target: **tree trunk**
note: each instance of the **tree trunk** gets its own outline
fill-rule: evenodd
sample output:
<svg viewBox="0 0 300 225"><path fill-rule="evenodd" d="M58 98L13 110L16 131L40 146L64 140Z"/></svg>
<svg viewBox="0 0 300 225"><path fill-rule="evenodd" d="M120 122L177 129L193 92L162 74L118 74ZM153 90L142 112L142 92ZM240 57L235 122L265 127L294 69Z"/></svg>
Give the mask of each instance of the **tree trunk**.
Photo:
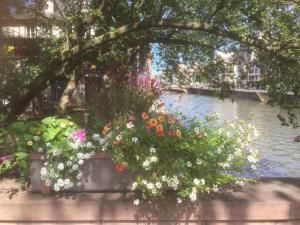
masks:
<svg viewBox="0 0 300 225"><path fill-rule="evenodd" d="M74 70L65 89L59 101L58 105L58 109L59 113L63 113L62 114L66 112L66 108L71 105L71 97L74 92L74 91L76 87L76 73Z"/></svg>

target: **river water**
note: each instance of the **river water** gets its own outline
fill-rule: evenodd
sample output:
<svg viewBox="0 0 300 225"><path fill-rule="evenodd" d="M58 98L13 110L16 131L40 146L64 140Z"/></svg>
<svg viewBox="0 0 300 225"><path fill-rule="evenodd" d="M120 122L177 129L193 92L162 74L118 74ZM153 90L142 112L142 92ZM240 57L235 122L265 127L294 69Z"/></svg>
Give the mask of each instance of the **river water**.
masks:
<svg viewBox="0 0 300 225"><path fill-rule="evenodd" d="M178 111L187 116L192 116L198 113L202 114L213 113L215 112L220 114L221 119L231 120L235 117L242 119L254 125L260 134L260 138L254 143L254 147L260 152L260 161L258 169L253 175L256 177L268 176L269 177L300 177L300 143L294 142L293 138L300 134L300 128L295 129L291 127L281 126L280 122L276 116L281 111L277 108L274 108L263 103L246 100L240 100L237 102L233 102L228 99L224 101L214 97L194 95L192 94L181 94L169 92L164 92L161 99L170 111Z"/></svg>

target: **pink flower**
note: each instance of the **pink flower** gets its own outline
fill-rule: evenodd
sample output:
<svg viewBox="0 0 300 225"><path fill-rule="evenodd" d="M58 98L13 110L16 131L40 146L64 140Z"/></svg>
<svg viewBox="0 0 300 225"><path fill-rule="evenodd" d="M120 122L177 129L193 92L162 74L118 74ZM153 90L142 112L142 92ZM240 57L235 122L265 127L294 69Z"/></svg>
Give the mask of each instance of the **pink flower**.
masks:
<svg viewBox="0 0 300 225"><path fill-rule="evenodd" d="M9 155L1 157L0 158L0 162L10 161L13 160L13 156Z"/></svg>
<svg viewBox="0 0 300 225"><path fill-rule="evenodd" d="M129 117L129 121L132 122L134 122L136 119L135 114L133 112Z"/></svg>
<svg viewBox="0 0 300 225"><path fill-rule="evenodd" d="M73 139L74 140L78 139L82 142L86 140L86 133L85 129L78 129L80 130L73 131L71 135Z"/></svg>

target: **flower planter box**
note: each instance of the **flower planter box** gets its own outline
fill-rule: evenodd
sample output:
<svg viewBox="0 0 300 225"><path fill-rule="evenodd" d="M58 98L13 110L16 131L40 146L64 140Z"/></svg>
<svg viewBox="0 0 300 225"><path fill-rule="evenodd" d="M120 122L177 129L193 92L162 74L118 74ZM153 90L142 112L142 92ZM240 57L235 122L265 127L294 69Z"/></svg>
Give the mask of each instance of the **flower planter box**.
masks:
<svg viewBox="0 0 300 225"><path fill-rule="evenodd" d="M81 187L77 187L69 190L74 191L101 192L120 192L129 191L134 178L132 174L131 174L126 170L121 173L117 172L114 164L111 157L104 153L98 153L85 163L86 170L88 171L86 176L83 178ZM29 190L33 192L40 192L44 194L51 193L51 188L47 187L41 177L40 171L43 166L43 161L40 154L30 154L31 165L30 172L31 178L31 182Z"/></svg>

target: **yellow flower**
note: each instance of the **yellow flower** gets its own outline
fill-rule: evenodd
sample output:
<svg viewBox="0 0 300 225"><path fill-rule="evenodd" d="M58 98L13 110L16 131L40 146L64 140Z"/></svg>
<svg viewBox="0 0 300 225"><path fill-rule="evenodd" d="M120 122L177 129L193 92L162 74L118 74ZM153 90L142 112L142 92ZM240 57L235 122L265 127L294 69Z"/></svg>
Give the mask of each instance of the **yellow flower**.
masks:
<svg viewBox="0 0 300 225"><path fill-rule="evenodd" d="M169 116L168 118L168 122L169 124L173 124L175 122L173 117Z"/></svg>
<svg viewBox="0 0 300 225"><path fill-rule="evenodd" d="M181 135L182 135L180 130L177 129L176 131L176 135L177 137L181 137Z"/></svg>
<svg viewBox="0 0 300 225"><path fill-rule="evenodd" d="M127 168L128 167L128 163L127 162L123 162L122 164L124 168Z"/></svg>
<svg viewBox="0 0 300 225"><path fill-rule="evenodd" d="M28 141L27 144L28 146L32 146L33 144L33 142L32 141Z"/></svg>
<svg viewBox="0 0 300 225"><path fill-rule="evenodd" d="M159 120L157 121L163 122L164 120L164 115L163 114L159 114L157 118Z"/></svg>

